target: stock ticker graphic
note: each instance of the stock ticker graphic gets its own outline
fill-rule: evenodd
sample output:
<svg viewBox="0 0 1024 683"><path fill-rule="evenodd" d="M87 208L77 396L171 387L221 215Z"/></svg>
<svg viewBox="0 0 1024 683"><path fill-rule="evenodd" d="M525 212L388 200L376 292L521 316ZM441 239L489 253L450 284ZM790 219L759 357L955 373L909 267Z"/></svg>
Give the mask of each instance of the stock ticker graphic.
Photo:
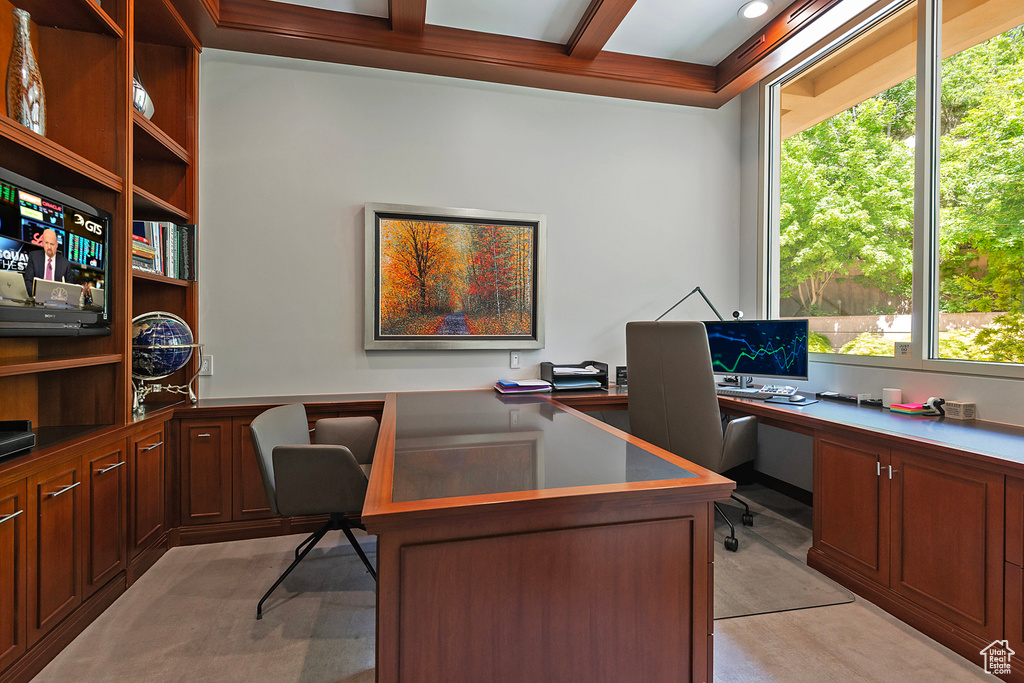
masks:
<svg viewBox="0 0 1024 683"><path fill-rule="evenodd" d="M791 377L806 376L808 337L805 321L746 321L739 323L727 323L707 327L713 368L715 373Z"/></svg>

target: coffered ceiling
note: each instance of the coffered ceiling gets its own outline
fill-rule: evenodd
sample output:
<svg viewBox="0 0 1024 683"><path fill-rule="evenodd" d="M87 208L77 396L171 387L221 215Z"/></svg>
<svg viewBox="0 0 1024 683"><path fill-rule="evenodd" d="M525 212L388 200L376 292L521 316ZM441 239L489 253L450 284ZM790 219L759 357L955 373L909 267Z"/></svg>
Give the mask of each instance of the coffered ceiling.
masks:
<svg viewBox="0 0 1024 683"><path fill-rule="evenodd" d="M172 0L204 46L335 62L641 100L718 107L771 70L858 13L886 3L879 0L770 0L767 14L753 20L739 14L746 0L393 0Z"/></svg>

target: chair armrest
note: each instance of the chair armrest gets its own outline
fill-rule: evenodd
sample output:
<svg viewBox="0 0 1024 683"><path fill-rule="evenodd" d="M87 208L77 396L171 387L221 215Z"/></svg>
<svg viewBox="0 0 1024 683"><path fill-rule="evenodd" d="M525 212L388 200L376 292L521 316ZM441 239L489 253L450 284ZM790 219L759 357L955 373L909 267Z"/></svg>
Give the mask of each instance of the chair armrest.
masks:
<svg viewBox="0 0 1024 683"><path fill-rule="evenodd" d="M327 418L318 420L315 425L313 442L319 444L334 444L347 446L360 464L367 464L372 462L379 426L378 422L375 418L367 416L353 417Z"/></svg>
<svg viewBox="0 0 1024 683"><path fill-rule="evenodd" d="M284 515L330 514L334 513L361 512L367 489L367 478L347 446L311 444L279 446L275 447L272 454L278 509Z"/></svg>
<svg viewBox="0 0 1024 683"><path fill-rule="evenodd" d="M722 473L726 471L755 459L757 454L757 420L755 416L746 416L730 420L725 429L723 447Z"/></svg>

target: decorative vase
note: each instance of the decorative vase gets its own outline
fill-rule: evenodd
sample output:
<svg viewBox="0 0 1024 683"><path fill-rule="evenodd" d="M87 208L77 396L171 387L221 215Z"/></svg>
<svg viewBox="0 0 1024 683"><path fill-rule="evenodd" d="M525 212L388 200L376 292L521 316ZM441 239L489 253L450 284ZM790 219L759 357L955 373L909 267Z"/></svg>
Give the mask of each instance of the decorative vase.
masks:
<svg viewBox="0 0 1024 683"><path fill-rule="evenodd" d="M135 64L133 78L133 105L135 109L142 113L145 118L151 119L155 111L154 105L149 95L142 82L138 72L137 66Z"/></svg>
<svg viewBox="0 0 1024 683"><path fill-rule="evenodd" d="M33 51L30 36L30 14L16 7L13 11L14 25L13 43L8 66L6 85L6 95L7 115L14 120L41 135L45 135L46 104L42 81Z"/></svg>

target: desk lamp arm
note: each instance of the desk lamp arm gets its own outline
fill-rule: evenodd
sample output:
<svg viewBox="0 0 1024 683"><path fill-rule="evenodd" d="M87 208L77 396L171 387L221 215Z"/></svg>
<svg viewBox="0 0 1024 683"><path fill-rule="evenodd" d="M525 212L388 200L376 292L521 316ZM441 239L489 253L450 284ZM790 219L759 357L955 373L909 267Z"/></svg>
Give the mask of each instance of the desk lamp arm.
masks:
<svg viewBox="0 0 1024 683"><path fill-rule="evenodd" d="M699 293L700 295L720 320L724 321L724 318L702 290L699 285L697 286L667 310L655 319L655 322L659 321L678 306L694 294Z"/></svg>

